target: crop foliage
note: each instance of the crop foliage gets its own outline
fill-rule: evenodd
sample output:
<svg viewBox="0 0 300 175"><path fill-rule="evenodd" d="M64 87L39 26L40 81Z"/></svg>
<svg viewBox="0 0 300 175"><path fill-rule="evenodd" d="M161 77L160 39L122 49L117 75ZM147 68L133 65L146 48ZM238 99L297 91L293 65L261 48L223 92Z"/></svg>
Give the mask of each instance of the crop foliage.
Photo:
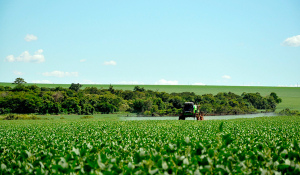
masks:
<svg viewBox="0 0 300 175"><path fill-rule="evenodd" d="M300 118L296 116L279 117L272 117L234 120L200 121L102 121L93 119L87 120L61 121L61 120L29 122L13 121L0 121L0 174L12 173L17 174L68 174L72 173L81 174L89 173L94 174L171 174L269 174L283 173L300 174L300 131L299 127Z"/></svg>

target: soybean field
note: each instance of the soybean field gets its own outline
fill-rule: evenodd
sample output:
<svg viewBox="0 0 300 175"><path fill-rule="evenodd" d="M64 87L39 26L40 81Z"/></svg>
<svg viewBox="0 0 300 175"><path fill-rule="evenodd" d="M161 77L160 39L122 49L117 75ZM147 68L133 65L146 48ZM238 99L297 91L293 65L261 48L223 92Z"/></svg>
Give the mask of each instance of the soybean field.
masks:
<svg viewBox="0 0 300 175"><path fill-rule="evenodd" d="M0 174L88 174L197 174L282 174L286 173L295 174L300 174L300 118L293 116L280 116L276 117L261 117L249 119L221 120L193 121L154 120L150 121L127 121L92 119L56 120L41 120L35 121L26 120L5 121L0 119Z"/></svg>

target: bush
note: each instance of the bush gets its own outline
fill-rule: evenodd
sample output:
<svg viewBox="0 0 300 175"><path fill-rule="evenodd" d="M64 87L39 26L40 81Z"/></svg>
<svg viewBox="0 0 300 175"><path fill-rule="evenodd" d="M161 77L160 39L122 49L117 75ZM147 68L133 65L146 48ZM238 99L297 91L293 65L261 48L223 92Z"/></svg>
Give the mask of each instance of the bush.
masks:
<svg viewBox="0 0 300 175"><path fill-rule="evenodd" d="M98 109L96 110L102 113L108 113L106 114L111 113L112 113L118 110L119 109L115 106L106 102L102 102L104 103L98 103L95 108Z"/></svg>
<svg viewBox="0 0 300 175"><path fill-rule="evenodd" d="M162 116L166 115L166 110L159 110L158 113L161 117Z"/></svg>
<svg viewBox="0 0 300 175"><path fill-rule="evenodd" d="M36 115L19 114L7 114L9 115L5 116L3 120L38 120L42 119L40 117L36 117Z"/></svg>
<svg viewBox="0 0 300 175"><path fill-rule="evenodd" d="M14 114L10 114L6 116L5 116L3 120L16 120L19 118Z"/></svg>
<svg viewBox="0 0 300 175"><path fill-rule="evenodd" d="M84 116L79 118L84 119L95 118L93 116Z"/></svg>
<svg viewBox="0 0 300 175"><path fill-rule="evenodd" d="M292 116L300 116L300 112L297 110L291 110L288 108L282 110L277 114L281 115Z"/></svg>
<svg viewBox="0 0 300 175"><path fill-rule="evenodd" d="M153 115L152 114L151 111L146 111L145 110L144 115L149 116Z"/></svg>

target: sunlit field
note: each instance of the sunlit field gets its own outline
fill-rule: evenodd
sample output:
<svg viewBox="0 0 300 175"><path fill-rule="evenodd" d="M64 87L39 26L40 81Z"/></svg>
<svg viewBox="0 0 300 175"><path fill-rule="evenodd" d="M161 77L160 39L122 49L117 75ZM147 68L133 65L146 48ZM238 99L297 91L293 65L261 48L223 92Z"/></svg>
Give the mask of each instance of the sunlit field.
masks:
<svg viewBox="0 0 300 175"><path fill-rule="evenodd" d="M72 173L81 174L89 173L98 174L142 174L146 173L153 174L161 174L165 173L172 174L245 174L284 173L291 172L295 174L300 173L300 149L299 145L300 137L300 118L283 116L277 117L262 117L250 119L222 120L196 121L180 121L176 120L168 121L122 121L114 120L114 117L109 120L97 116L90 119L81 119L74 115L74 119L32 120L22 120L8 121L0 120L0 152L1 174L9 173L20 174ZM52 118L56 116L47 116Z"/></svg>

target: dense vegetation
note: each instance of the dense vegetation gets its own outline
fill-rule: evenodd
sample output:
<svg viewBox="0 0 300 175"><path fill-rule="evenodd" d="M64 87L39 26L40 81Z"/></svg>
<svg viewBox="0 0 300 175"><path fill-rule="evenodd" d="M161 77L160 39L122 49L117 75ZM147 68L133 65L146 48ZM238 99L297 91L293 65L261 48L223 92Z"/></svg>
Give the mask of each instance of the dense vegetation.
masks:
<svg viewBox="0 0 300 175"><path fill-rule="evenodd" d="M295 116L300 116L300 112L297 110L290 110L289 108L285 108L287 109L284 109L277 113L280 115Z"/></svg>
<svg viewBox="0 0 300 175"><path fill-rule="evenodd" d="M5 116L4 116L3 120L39 120L42 118L35 116L37 115L30 114L32 115L22 114L9 114Z"/></svg>
<svg viewBox="0 0 300 175"><path fill-rule="evenodd" d="M0 86L0 114L15 113L59 114L83 114L106 113L112 113L120 111L134 112L146 115L178 115L181 111L183 103L187 101L191 101L201 106L200 110L208 113L223 114L235 114L250 113L254 112L258 109L264 109L272 111L276 110L276 105L282 101L274 92L264 97L257 93L244 93L239 95L229 92L221 92L216 95L209 94L197 95L193 92L172 93L160 92L146 89L137 86L132 90L115 90L112 85L107 89L99 89L95 87L88 87L81 89L81 84L72 84L69 88L55 87L57 88L40 87L33 85L27 86L18 84L12 88L8 86Z"/></svg>
<svg viewBox="0 0 300 175"><path fill-rule="evenodd" d="M272 117L219 121L221 120L200 121L101 121L93 119L81 120L64 120L34 121L0 121L0 174L74 174L122 174L201 174L300 174L300 155L300 131L299 127L300 118L293 116L278 117Z"/></svg>
<svg viewBox="0 0 300 175"><path fill-rule="evenodd" d="M244 92L251 93L255 93L259 92L263 97L268 96L271 92L275 92L282 100L282 102L276 106L276 111L278 112L286 108L290 108L292 110L300 110L300 87L281 87L273 86L275 87L267 86L224 86L202 85L138 85L141 87L145 87L143 89L169 93L176 92L176 93L187 92L193 92L197 95L210 94L216 95L220 92L231 92L240 95ZM71 84L52 84L26 83L26 85L35 85L39 87L44 87L53 88L58 87L69 88ZM133 90L136 85L123 84L113 84L113 88L117 90ZM87 87L95 87L99 89L108 89L110 85L108 84L82 84L81 90ZM0 86L9 86L13 88L16 85L11 83L6 83L0 82Z"/></svg>

